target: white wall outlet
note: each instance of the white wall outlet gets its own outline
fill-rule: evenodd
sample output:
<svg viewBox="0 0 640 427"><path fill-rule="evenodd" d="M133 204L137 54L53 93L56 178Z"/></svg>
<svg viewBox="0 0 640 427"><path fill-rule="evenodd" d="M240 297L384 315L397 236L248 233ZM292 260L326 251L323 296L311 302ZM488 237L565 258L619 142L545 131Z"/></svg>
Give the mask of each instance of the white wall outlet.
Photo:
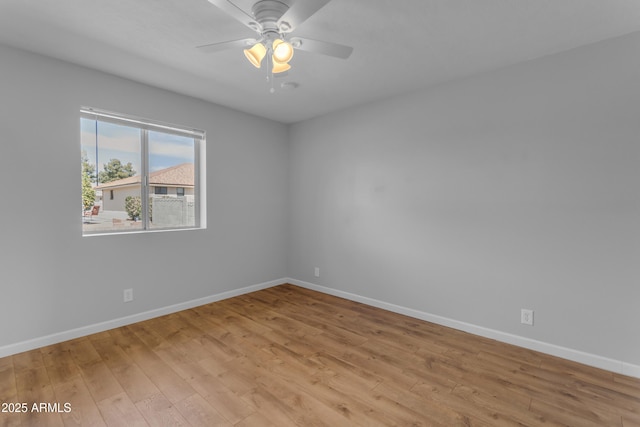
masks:
<svg viewBox="0 0 640 427"><path fill-rule="evenodd" d="M314 277L320 277L320 269L319 267L315 267L314 270Z"/></svg>
<svg viewBox="0 0 640 427"><path fill-rule="evenodd" d="M534 322L534 311L530 309L521 309L521 323L524 324L533 326Z"/></svg>
<svg viewBox="0 0 640 427"><path fill-rule="evenodd" d="M125 289L124 292L124 302L129 302L133 301L133 289Z"/></svg>

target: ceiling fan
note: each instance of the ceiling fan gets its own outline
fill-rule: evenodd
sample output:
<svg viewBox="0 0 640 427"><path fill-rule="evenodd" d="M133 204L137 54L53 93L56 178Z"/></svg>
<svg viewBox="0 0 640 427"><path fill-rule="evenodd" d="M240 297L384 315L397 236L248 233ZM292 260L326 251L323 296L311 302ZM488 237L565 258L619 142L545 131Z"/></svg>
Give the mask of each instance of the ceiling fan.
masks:
<svg viewBox="0 0 640 427"><path fill-rule="evenodd" d="M201 51L209 53L225 50L243 48L246 57L255 67L260 68L265 57L267 61L268 77L273 83L273 74L283 73L291 68L290 62L295 49L346 59L351 55L353 48L344 45L299 37L290 37L291 33L301 24L309 18L331 0L296 0L291 7L282 1L274 0L259 0L253 6L250 15L229 0L207 0L211 3L241 23L257 33L257 37L234 40L198 46ZM271 92L275 91L272 84Z"/></svg>

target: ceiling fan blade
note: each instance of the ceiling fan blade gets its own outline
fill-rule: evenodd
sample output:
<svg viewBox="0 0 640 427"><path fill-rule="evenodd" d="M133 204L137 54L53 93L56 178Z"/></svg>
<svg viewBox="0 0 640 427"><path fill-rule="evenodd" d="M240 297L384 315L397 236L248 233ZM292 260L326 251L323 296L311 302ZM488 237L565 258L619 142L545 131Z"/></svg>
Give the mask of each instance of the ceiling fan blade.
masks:
<svg viewBox="0 0 640 427"><path fill-rule="evenodd" d="M250 15L245 12L237 6L228 0L208 0L209 2L217 7L244 25L253 30L259 32L261 31L261 25Z"/></svg>
<svg viewBox="0 0 640 427"><path fill-rule="evenodd" d="M250 47L258 41L250 38L248 39L242 39L230 41L216 43L198 46L196 47L205 53L212 53L225 50L231 49L235 49L246 48Z"/></svg>
<svg viewBox="0 0 640 427"><path fill-rule="evenodd" d="M320 41L298 37L290 38L290 42L294 48L305 51L327 55L343 59L347 59L353 51L352 47L329 42Z"/></svg>
<svg viewBox="0 0 640 427"><path fill-rule="evenodd" d="M277 22L278 26L281 32L286 33L290 32L314 14L329 2L331 0L297 0Z"/></svg>

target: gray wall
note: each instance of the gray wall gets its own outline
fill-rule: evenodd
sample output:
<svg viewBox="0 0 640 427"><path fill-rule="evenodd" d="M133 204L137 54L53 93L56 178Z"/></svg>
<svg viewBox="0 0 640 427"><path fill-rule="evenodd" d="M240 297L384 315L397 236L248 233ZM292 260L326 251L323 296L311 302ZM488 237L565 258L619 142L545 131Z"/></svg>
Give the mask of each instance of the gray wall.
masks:
<svg viewBox="0 0 640 427"><path fill-rule="evenodd" d="M290 130L290 161L291 231L289 253L289 275L300 280L472 324L639 365L638 317L640 296L640 33L631 35L423 91L348 110L293 125ZM519 324L520 308L535 309L535 327ZM312 277L315 266L321 268L321 278Z"/></svg>
<svg viewBox="0 0 640 427"><path fill-rule="evenodd" d="M62 62L0 46L0 180L3 190L0 209L0 347L69 330L285 277L286 273L287 130L284 125ZM207 230L82 238L80 208L80 171L79 106L90 106L206 130L208 222ZM135 301L123 304L123 288L134 288Z"/></svg>

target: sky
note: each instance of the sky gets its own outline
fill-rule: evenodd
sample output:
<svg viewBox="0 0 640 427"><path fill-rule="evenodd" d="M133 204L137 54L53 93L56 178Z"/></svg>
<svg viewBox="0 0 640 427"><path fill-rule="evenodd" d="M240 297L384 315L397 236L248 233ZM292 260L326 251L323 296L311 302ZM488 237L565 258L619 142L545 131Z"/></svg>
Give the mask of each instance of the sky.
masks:
<svg viewBox="0 0 640 427"><path fill-rule="evenodd" d="M95 165L97 156L97 172L104 170L104 165L112 159L118 159L124 164L131 163L137 175L141 173L141 130L131 127L99 121L97 121L97 144L98 148L96 154L96 120L81 118L81 149L87 156L91 164ZM194 163L194 144L193 139L154 131L149 131L149 167L151 172L183 163Z"/></svg>

